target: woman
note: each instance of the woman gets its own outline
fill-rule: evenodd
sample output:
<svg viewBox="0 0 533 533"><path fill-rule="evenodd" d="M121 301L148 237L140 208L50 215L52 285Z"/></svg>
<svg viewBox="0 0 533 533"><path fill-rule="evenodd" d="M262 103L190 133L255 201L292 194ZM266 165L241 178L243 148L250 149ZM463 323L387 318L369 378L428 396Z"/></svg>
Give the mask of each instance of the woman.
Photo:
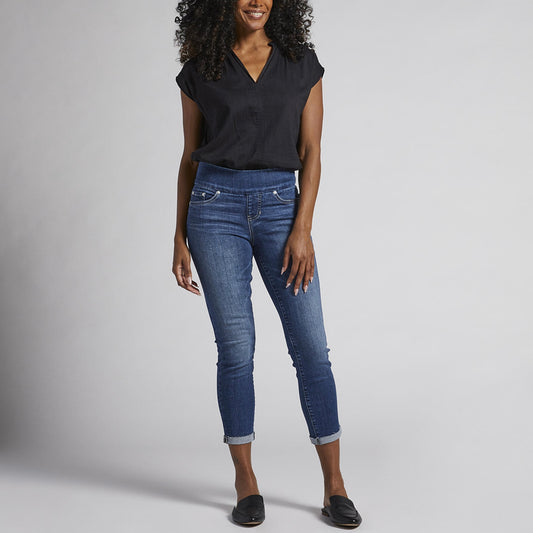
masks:
<svg viewBox="0 0 533 533"><path fill-rule="evenodd" d="M224 434L235 467L237 499L231 517L239 524L260 524L265 518L264 504L251 463L251 442L255 439L253 365L255 334L250 285L253 257L282 321L286 342L296 371L301 404L311 442L315 445L324 475L324 498L322 512L338 525L358 526L362 520L345 490L339 466L339 439L342 431L338 419L336 390L324 328L319 281L311 234L312 217L320 179L320 141L322 126L322 68L312 47L305 44L312 10L307 1L239 0L179 2L175 42L182 45L181 60L185 62L176 80L181 90L184 134L184 149L179 171L177 217L172 270L180 287L200 296L199 284L192 279L191 256L199 275L217 344L217 393ZM295 171L299 172L297 187Z"/></svg>

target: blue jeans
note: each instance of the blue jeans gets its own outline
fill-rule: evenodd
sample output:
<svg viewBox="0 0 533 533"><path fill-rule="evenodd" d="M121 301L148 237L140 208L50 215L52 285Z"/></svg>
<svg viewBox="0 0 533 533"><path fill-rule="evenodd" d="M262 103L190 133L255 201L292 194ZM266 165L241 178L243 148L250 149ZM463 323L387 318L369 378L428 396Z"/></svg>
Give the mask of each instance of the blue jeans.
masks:
<svg viewBox="0 0 533 533"><path fill-rule="evenodd" d="M297 212L299 196L294 171L280 168L241 170L200 162L191 194L187 218L187 237L189 249L200 281L214 332L218 352L217 371L217 397L224 430L223 442L230 444L243 444L255 439L254 423L255 401L253 377L255 342L255 330L251 296L252 262L254 257L264 283L281 319L286 343L296 371L301 406L312 444L324 444L338 439L342 433L338 418L336 388L330 360L323 319L318 270L315 257L314 277L305 293L301 288L295 296L293 284L285 288L291 264L281 276L284 248Z"/></svg>

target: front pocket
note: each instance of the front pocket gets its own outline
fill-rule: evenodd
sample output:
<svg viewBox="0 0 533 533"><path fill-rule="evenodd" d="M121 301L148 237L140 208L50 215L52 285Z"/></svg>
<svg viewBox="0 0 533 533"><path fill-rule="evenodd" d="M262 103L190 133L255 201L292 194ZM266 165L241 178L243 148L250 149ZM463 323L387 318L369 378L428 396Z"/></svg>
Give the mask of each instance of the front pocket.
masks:
<svg viewBox="0 0 533 533"><path fill-rule="evenodd" d="M295 185L294 187L287 188L280 190L276 190L272 191L273 196L280 202L286 204L294 203L299 197L299 193Z"/></svg>
<svg viewBox="0 0 533 533"><path fill-rule="evenodd" d="M203 187L194 187L191 194L189 205L201 205L210 203L217 199L221 195L221 191Z"/></svg>

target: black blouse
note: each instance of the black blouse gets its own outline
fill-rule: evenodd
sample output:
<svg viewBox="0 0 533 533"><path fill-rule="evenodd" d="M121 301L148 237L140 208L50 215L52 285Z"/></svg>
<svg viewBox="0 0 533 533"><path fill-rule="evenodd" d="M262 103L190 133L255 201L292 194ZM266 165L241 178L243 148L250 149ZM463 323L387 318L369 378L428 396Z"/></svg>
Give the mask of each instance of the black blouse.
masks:
<svg viewBox="0 0 533 533"><path fill-rule="evenodd" d="M284 56L274 41L269 41L272 51L256 83L233 50L225 56L222 78L216 81L204 80L195 67L195 57L185 63L176 78L177 85L197 103L205 119L201 144L191 155L191 159L236 169L285 168L292 170L302 169L302 165L297 149L300 127L300 119L311 89L322 78L325 68L320 64L315 51L306 47L304 56L299 62L293 62Z"/></svg>

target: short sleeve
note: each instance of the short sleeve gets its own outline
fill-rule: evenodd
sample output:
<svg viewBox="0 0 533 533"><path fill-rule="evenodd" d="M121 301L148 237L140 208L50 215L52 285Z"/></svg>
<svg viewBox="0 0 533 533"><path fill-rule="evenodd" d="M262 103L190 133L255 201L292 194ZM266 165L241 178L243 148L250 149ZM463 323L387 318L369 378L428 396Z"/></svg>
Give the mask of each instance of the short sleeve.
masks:
<svg viewBox="0 0 533 533"><path fill-rule="evenodd" d="M306 68L306 78L308 82L307 84L310 89L317 83L324 74L325 69L319 61L314 49L308 49L307 55Z"/></svg>
<svg viewBox="0 0 533 533"><path fill-rule="evenodd" d="M187 96L195 101L196 101L196 88L194 67L191 60L186 61L181 70L176 77L176 82L180 88L184 91Z"/></svg>

